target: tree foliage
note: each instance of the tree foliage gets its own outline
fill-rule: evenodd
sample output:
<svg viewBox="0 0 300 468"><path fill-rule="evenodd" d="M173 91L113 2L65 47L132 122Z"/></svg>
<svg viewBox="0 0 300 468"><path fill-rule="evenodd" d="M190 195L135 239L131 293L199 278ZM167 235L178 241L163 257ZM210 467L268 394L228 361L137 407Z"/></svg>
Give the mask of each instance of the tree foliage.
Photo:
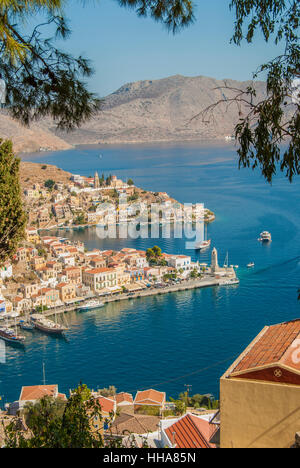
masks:
<svg viewBox="0 0 300 468"><path fill-rule="evenodd" d="M0 265L15 253L19 243L24 237L26 221L26 216L22 206L21 193L19 179L19 170L20 160L14 154L12 150L12 143L9 141L0 140L0 227Z"/></svg>
<svg viewBox="0 0 300 468"><path fill-rule="evenodd" d="M71 33L63 13L62 7L68 2L64 0L0 0L0 53L1 59L0 72L7 85L7 106L12 116L26 125L44 116L51 116L59 129L70 130L77 127L94 116L100 109L101 101L95 94L89 91L86 84L83 80L91 76L93 72L90 62L82 56L75 57L55 47L55 39L67 39ZM157 21L162 21L166 26L174 31L181 27L188 25L193 19L191 0L119 0L120 6L134 8L140 16L149 15ZM23 32L27 20L37 14L44 19L41 24L36 25L33 30L28 33ZM53 32L52 38L45 37L45 28L48 34L49 27Z"/></svg>
<svg viewBox="0 0 300 468"><path fill-rule="evenodd" d="M30 434L25 435L19 428L17 419L12 421L5 429L5 446L8 448L101 448L104 444L100 429L96 430L91 424L91 420L95 418L102 421L101 407L97 400L93 399L86 400L87 392L87 387L81 385L73 391L62 412L57 402L50 398L44 397L37 404L27 408L26 417L29 423Z"/></svg>

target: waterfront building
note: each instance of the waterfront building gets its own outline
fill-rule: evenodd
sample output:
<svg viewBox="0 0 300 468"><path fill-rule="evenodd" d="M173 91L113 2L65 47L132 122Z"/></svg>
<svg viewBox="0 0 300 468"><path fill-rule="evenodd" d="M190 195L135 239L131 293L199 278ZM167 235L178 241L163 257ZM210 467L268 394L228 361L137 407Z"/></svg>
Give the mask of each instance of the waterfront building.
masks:
<svg viewBox="0 0 300 468"><path fill-rule="evenodd" d="M168 265L173 267L177 270L181 269L185 271L190 271L191 269L191 258L190 256L182 255L175 255L173 256L168 256L166 259Z"/></svg>
<svg viewBox="0 0 300 468"><path fill-rule="evenodd" d="M98 292L102 289L113 287L117 285L116 274L116 270L109 268L97 268L93 269L82 271L82 282L86 285L90 287L93 291Z"/></svg>
<svg viewBox="0 0 300 468"><path fill-rule="evenodd" d="M296 433L300 428L300 319L292 321L265 327L256 337L229 368L220 379L221 437L221 448L287 448L293 445Z"/></svg>
<svg viewBox="0 0 300 468"><path fill-rule="evenodd" d="M56 288L59 292L59 296L61 301L63 302L67 302L71 300L76 298L76 285L71 283L59 283L56 287Z"/></svg>
<svg viewBox="0 0 300 468"><path fill-rule="evenodd" d="M53 307L60 304L59 297L59 291L54 288L42 288L40 291L41 295L45 296L46 300L46 305L49 307Z"/></svg>

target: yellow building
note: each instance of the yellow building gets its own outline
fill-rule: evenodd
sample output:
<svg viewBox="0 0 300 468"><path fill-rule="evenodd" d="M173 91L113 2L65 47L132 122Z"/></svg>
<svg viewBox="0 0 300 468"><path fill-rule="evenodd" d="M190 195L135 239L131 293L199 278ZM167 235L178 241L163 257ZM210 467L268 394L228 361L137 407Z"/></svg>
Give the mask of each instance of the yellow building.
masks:
<svg viewBox="0 0 300 468"><path fill-rule="evenodd" d="M59 292L59 296L62 302L70 301L71 300L75 298L76 298L76 285L72 283L59 283L56 287L56 288Z"/></svg>
<svg viewBox="0 0 300 468"><path fill-rule="evenodd" d="M38 233L37 229L33 228L30 228L26 229L26 238L28 242L35 244L40 242L40 237Z"/></svg>
<svg viewBox="0 0 300 468"><path fill-rule="evenodd" d="M300 431L300 319L271 326L266 326L225 373L220 381L221 448L287 448L292 446L295 440L295 434Z"/></svg>

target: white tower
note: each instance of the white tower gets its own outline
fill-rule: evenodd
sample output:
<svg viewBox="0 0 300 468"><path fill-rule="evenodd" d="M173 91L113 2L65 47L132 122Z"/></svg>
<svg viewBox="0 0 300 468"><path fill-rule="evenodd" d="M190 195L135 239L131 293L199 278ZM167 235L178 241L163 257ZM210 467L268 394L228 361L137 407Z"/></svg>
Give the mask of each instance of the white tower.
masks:
<svg viewBox="0 0 300 468"><path fill-rule="evenodd" d="M220 269L218 263L218 256L217 249L215 248L213 248L211 258L211 269L212 273L218 272Z"/></svg>

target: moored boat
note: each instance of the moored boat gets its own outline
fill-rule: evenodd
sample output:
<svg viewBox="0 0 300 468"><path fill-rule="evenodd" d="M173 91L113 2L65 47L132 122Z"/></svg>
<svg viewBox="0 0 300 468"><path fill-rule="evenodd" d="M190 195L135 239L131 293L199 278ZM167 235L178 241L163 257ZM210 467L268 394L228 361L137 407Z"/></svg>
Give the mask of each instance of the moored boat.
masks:
<svg viewBox="0 0 300 468"><path fill-rule="evenodd" d="M68 328L58 323L48 319L43 316L39 315L35 315L31 318L33 318L34 327L37 329L46 333L53 334L61 334L68 330Z"/></svg>
<svg viewBox="0 0 300 468"><path fill-rule="evenodd" d="M94 309L99 308L104 306L104 303L100 301L94 300L90 300L79 308L80 311L85 311Z"/></svg>
<svg viewBox="0 0 300 468"><path fill-rule="evenodd" d="M11 328L7 327L1 327L0 330L0 338L4 340L5 341L12 343L22 343L25 341L25 337L23 335L19 335L16 331Z"/></svg>

